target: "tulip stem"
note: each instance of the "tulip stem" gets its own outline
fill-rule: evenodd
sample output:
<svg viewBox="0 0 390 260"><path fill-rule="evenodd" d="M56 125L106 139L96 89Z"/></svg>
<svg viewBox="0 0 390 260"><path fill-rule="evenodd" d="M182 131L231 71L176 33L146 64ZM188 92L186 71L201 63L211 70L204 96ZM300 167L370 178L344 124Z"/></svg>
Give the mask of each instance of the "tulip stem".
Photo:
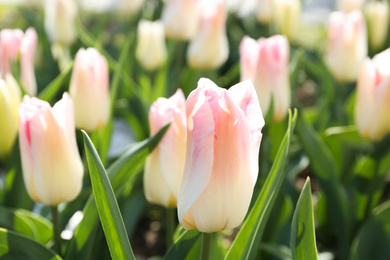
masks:
<svg viewBox="0 0 390 260"><path fill-rule="evenodd" d="M167 208L166 211L166 242L167 248L170 248L173 243L173 236L175 229L176 225L175 221L177 217L175 208Z"/></svg>
<svg viewBox="0 0 390 260"><path fill-rule="evenodd" d="M59 215L58 208L57 206L53 206L51 207L52 211L52 217L53 227L54 247L56 252L61 256L62 256L61 251L61 238L60 231L61 233L60 226Z"/></svg>
<svg viewBox="0 0 390 260"><path fill-rule="evenodd" d="M212 233L202 233L202 239L201 256L201 260L209 260L210 258L210 253L211 243Z"/></svg>

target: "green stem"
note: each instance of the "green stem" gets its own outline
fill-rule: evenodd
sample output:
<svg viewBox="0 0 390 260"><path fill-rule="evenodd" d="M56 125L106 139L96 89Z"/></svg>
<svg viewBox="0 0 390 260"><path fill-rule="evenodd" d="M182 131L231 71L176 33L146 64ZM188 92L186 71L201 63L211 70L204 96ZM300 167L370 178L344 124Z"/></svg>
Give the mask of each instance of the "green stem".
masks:
<svg viewBox="0 0 390 260"><path fill-rule="evenodd" d="M51 207L52 211L52 219L53 225L54 247L56 252L61 256L62 256L61 251L61 234L59 216L58 208L57 206L53 206Z"/></svg>
<svg viewBox="0 0 390 260"><path fill-rule="evenodd" d="M374 195L377 190L377 188L376 190L379 174L379 167L381 159L379 158L375 158L375 162L374 175L371 181L368 185L369 185L369 192L366 207L365 209L364 220L368 218L371 214L372 210L373 209L375 205L371 205L374 203Z"/></svg>
<svg viewBox="0 0 390 260"><path fill-rule="evenodd" d="M166 211L166 220L165 218L166 224L166 242L167 248L170 248L172 246L173 242L173 236L176 226L176 220L177 216L175 208L167 208Z"/></svg>
<svg viewBox="0 0 390 260"><path fill-rule="evenodd" d="M209 260L210 258L210 253L211 243L212 233L202 233L202 239L201 256L201 260Z"/></svg>

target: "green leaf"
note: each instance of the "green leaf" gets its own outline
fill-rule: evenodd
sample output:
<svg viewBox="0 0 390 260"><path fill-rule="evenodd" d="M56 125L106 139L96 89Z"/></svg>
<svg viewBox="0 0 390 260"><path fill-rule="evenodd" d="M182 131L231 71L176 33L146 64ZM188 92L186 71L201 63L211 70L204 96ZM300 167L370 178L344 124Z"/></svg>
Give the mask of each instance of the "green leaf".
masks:
<svg viewBox="0 0 390 260"><path fill-rule="evenodd" d="M333 138L337 140L339 142L346 145L353 147L361 148L365 148L370 147L371 143L369 140L363 138L358 131L355 125L351 125L349 126L344 126L332 127L325 130L325 135L329 138Z"/></svg>
<svg viewBox="0 0 390 260"><path fill-rule="evenodd" d="M173 259L185 259L188 254L196 243L201 237L201 233L197 230L185 230L179 237L169 249L165 256L164 255L164 259L168 260Z"/></svg>
<svg viewBox="0 0 390 260"><path fill-rule="evenodd" d="M36 241L8 230L0 228L0 259L5 260L21 259L32 260L58 260L63 259L57 255L52 251Z"/></svg>
<svg viewBox="0 0 390 260"><path fill-rule="evenodd" d="M311 166L316 177L320 183L322 189L326 197L328 207L332 218L332 222L336 229L341 259L347 259L349 250L350 222L349 206L346 192L340 180L335 160L329 148L319 134L309 125L304 115L299 118L297 125L297 132L305 151L309 157Z"/></svg>
<svg viewBox="0 0 390 260"><path fill-rule="evenodd" d="M389 259L390 251L390 228L389 230L390 222L390 203L389 201L384 204L376 208L372 216L362 227L355 239L351 251L351 260L365 260L370 259L381 260L385 260Z"/></svg>
<svg viewBox="0 0 390 260"><path fill-rule="evenodd" d="M119 191L125 184L134 183L142 167L144 161L149 152L151 152L161 139L167 130L169 126L168 124L153 136L143 141L132 146L107 169L107 175L109 176L112 187L115 192ZM91 195L83 209L83 218L75 230L74 235L69 244L66 251L66 259L81 259L83 260L88 259L93 248L93 240L96 230L98 222L98 214L94 197Z"/></svg>
<svg viewBox="0 0 390 260"><path fill-rule="evenodd" d="M308 177L300 195L297 204L293 217L291 230L290 243L293 259L298 260L303 260L307 259L316 260L317 258L317 252L315 234L315 228L314 221L312 200L310 184L310 180Z"/></svg>
<svg viewBox="0 0 390 260"><path fill-rule="evenodd" d="M71 62L54 80L39 93L38 98L42 100L49 102L53 101L52 100L57 94L61 89L63 85L65 80L68 76L72 70L73 66L73 62Z"/></svg>
<svg viewBox="0 0 390 260"><path fill-rule="evenodd" d="M133 252L130 245L123 221L116 199L109 180L103 165L92 142L85 131L83 131L84 141L84 145L90 173L93 191L100 218L110 251L111 255L113 259L135 259Z"/></svg>
<svg viewBox="0 0 390 260"><path fill-rule="evenodd" d="M253 259L256 255L259 243L261 238L269 216L279 191L283 181L285 173L285 169L288 155L291 135L294 128L297 116L297 112L295 112L293 118L290 111L288 128L281 144L273 165L270 172L254 205L251 211L243 224L241 229L236 237L225 258L226 260L235 259L233 260L242 259Z"/></svg>

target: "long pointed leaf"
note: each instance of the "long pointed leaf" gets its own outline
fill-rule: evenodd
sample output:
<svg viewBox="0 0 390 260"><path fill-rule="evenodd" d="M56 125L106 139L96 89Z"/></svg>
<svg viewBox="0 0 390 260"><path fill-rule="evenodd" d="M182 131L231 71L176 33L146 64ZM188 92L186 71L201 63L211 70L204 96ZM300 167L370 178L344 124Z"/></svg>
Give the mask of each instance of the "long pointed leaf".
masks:
<svg viewBox="0 0 390 260"><path fill-rule="evenodd" d="M90 173L93 191L97 207L102 224L110 251L111 255L113 259L135 259L133 252L131 248L120 211L113 191L109 180L103 165L92 142L86 132L83 131L84 145Z"/></svg>

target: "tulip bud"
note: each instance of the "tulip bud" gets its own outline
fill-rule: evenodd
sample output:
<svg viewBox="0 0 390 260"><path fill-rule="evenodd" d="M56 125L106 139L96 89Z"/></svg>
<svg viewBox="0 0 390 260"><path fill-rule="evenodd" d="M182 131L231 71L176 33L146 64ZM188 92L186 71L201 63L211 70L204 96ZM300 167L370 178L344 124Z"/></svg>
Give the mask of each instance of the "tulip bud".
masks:
<svg viewBox="0 0 390 260"><path fill-rule="evenodd" d="M239 225L246 215L251 199L258 174L258 160L260 144L262 137L261 131L264 124L264 120L254 88L250 80L237 84L228 90L218 87L210 80L203 78L198 82L198 87L189 96L186 103L187 127L187 149L184 170L178 198L178 219L185 229L197 229L202 232L214 232L226 229L231 229Z"/></svg>
<svg viewBox="0 0 390 260"><path fill-rule="evenodd" d="M390 118L388 114L390 110L390 48L378 54L372 59L366 58L362 64L357 82L357 93L355 111L355 121L358 129L363 137L376 141L381 139L390 132Z"/></svg>
<svg viewBox="0 0 390 260"><path fill-rule="evenodd" d="M365 5L364 10L367 22L368 36L370 47L375 50L379 49L385 44L386 38L388 34L389 24L389 10L388 1L376 2L371 1Z"/></svg>
<svg viewBox="0 0 390 260"><path fill-rule="evenodd" d="M249 37L245 36L242 40L239 48L241 68L241 82L250 78L253 82L255 87L262 111L266 114L270 108L272 98L273 100L273 118L276 122L281 120L286 116L291 103L291 94L289 76L289 44L286 36L276 35L267 39L261 38L257 41Z"/></svg>
<svg viewBox="0 0 390 260"><path fill-rule="evenodd" d="M277 33L279 34L286 35L290 40L294 38L300 22L301 8L301 0L273 0L273 4L272 8L273 12L272 19L273 17L273 24Z"/></svg>
<svg viewBox="0 0 390 260"><path fill-rule="evenodd" d="M76 39L77 35L75 25L75 20L77 13L77 6L74 0L45 0L45 4L44 8L45 14L45 29L48 36L51 42L61 44L67 46L72 44Z"/></svg>
<svg viewBox="0 0 390 260"><path fill-rule="evenodd" d="M166 62L167 58L167 49L165 41L164 31L164 27L161 21L151 22L143 20L138 23L138 40L136 52L136 57L138 61L144 69L151 71L156 69L162 66Z"/></svg>
<svg viewBox="0 0 390 260"><path fill-rule="evenodd" d="M118 2L117 11L124 14L130 15L134 15L138 13L142 7L145 1L146 0L119 0Z"/></svg>
<svg viewBox="0 0 390 260"><path fill-rule="evenodd" d="M89 48L86 50L82 48L76 54L70 85L69 92L74 104L76 127L91 131L96 130L104 126L107 122L109 118L110 106L109 83L109 75L108 64L104 56L102 56L95 48Z"/></svg>
<svg viewBox="0 0 390 260"><path fill-rule="evenodd" d="M367 43L366 28L362 13L359 11L353 11L353 12L346 14L339 12L330 13L327 37L327 46L325 56L325 61L330 71L337 80L341 82L347 82L356 80L358 69L362 61L367 55Z"/></svg>
<svg viewBox="0 0 390 260"><path fill-rule="evenodd" d="M198 31L196 35L190 43L187 55L187 59L190 66L197 69L210 69L220 67L227 60L229 53L229 47L226 32L226 11L223 2L218 0L214 1L205 1L200 4L200 18Z"/></svg>
<svg viewBox="0 0 390 260"><path fill-rule="evenodd" d="M166 37L169 38L183 40L188 40L194 37L197 31L198 21L198 0L169 0L165 3L162 15L162 20L164 24Z"/></svg>
<svg viewBox="0 0 390 260"><path fill-rule="evenodd" d="M28 192L30 196L34 201L48 205L55 206L62 202L66 202L75 199L81 190L82 186L83 172L83 167L76 143L75 132L73 104L69 96L65 93L62 99L51 108L47 102L25 96L19 108L19 140L24 181Z"/></svg>
<svg viewBox="0 0 390 260"><path fill-rule="evenodd" d="M36 95L37 91L37 87L34 69L34 58L37 45L38 37L36 31L32 28L28 28L21 42L20 50L21 54L21 81L26 92L31 96Z"/></svg>
<svg viewBox="0 0 390 260"><path fill-rule="evenodd" d="M350 12L356 10L361 10L363 6L364 2L364 0L338 0L337 2L338 10L346 12Z"/></svg>
<svg viewBox="0 0 390 260"><path fill-rule="evenodd" d="M257 20L262 24L267 24L271 21L272 5L272 0L257 0Z"/></svg>
<svg viewBox="0 0 390 260"><path fill-rule="evenodd" d="M0 79L0 113L2 121L0 125L0 158L8 154L12 148L18 131L18 108L21 101L21 93L18 85L16 81L11 74L7 74L5 81L2 79Z"/></svg>
<svg viewBox="0 0 390 260"><path fill-rule="evenodd" d="M16 61L19 53L21 42L24 36L23 32L19 29L3 29L0 33L0 65L1 77L4 78L8 74L12 74L11 66L11 62Z"/></svg>
<svg viewBox="0 0 390 260"><path fill-rule="evenodd" d="M171 123L171 125L158 145L146 159L144 174L144 186L145 196L148 201L167 207L177 207L177 198L184 167L186 148L186 126L185 103L185 98L183 92L179 89L173 96L168 99L164 98L160 98L152 104L149 113L149 122L151 135L155 134L166 124Z"/></svg>

